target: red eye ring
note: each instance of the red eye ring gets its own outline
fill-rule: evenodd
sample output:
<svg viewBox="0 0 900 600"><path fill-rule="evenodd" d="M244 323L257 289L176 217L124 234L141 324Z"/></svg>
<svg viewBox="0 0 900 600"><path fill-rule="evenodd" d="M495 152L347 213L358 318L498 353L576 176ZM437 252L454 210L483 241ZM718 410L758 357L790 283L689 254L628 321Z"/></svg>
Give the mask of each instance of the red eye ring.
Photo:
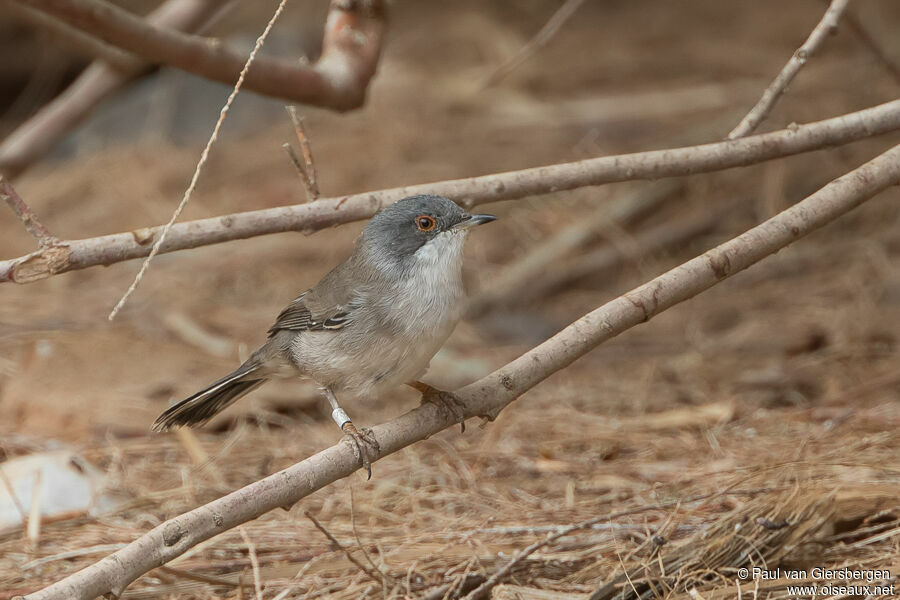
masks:
<svg viewBox="0 0 900 600"><path fill-rule="evenodd" d="M437 224L435 218L429 215L420 215L415 218L415 223L417 227L420 231L427 232L434 230Z"/></svg>

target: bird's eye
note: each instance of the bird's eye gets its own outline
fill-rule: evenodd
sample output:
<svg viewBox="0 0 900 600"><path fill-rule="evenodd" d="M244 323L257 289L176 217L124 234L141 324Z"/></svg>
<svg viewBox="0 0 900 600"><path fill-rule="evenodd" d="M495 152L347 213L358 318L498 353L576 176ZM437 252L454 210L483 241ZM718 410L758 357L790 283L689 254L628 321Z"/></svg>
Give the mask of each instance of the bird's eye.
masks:
<svg viewBox="0 0 900 600"><path fill-rule="evenodd" d="M415 222L417 227L420 231L427 232L432 231L436 226L436 220L432 217L428 215L420 215L415 218Z"/></svg>

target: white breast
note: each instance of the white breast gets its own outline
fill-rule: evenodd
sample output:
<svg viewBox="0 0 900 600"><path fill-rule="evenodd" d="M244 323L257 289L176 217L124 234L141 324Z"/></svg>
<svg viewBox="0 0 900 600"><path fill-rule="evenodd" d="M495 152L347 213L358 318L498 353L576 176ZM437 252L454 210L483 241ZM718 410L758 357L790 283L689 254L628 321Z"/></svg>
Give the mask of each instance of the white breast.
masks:
<svg viewBox="0 0 900 600"><path fill-rule="evenodd" d="M415 255L416 264L410 271L411 275L395 283L392 294L365 298L364 303L372 307L368 317L355 318L345 329L335 332L310 332L298 337L293 349L295 357L306 364L304 370L313 381L361 396L379 395L404 383L419 379L427 369L431 359L448 338L460 317L464 306L464 296L461 278L462 251L466 236L464 232L448 232L438 236L420 248Z"/></svg>

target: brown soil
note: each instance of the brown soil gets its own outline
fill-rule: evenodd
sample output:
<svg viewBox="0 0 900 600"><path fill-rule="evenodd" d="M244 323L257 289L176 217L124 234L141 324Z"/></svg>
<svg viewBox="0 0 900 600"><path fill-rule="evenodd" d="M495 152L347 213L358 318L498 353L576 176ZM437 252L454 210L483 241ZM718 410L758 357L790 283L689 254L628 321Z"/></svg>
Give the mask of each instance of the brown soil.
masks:
<svg viewBox="0 0 900 600"><path fill-rule="evenodd" d="M893 189L778 255L610 342L526 394L486 427L450 430L376 463L372 481L349 477L296 505L244 525L259 564L264 597L419 597L443 585L470 586L556 526L611 515L592 528L568 534L523 560L505 583L587 596L608 583L628 597L733 597L740 584L746 597L785 597L792 580L760 581L739 577L740 566L884 568L900 574L900 466L900 191ZM149 434L148 426L163 408L226 372L259 343L278 310L346 255L362 223L309 235L283 234L160 256L119 318L110 325L105 316L135 275L137 262L70 273L25 286L4 285L0 305L0 461L64 443L109 474L109 486L129 499L116 514L44 523L36 546L19 530L0 535L0 598L39 588L91 563L162 521L334 444L340 437L314 387L298 382L267 385L195 434L209 461L191 457L185 437ZM529 2L394 3L386 54L364 109L345 115L304 109L324 194L333 195L722 138L747 110L822 14L822 2L589 2L539 53L493 89L480 83L543 24L559 3ZM633 232L692 214L727 209L712 233L568 287L559 294L462 323L432 365L429 381L450 389L485 375L592 308L770 216L900 140L894 135L752 167L684 179L684 190L643 223L596 242L626 244ZM57 236L77 239L166 221L189 181L202 141L181 145L143 133L123 142L80 148L71 159L41 163L16 182L19 191ZM303 201L303 189L280 146L294 136L285 114L251 127L223 132L184 220ZM845 27L805 67L762 128L820 119L894 99L900 84ZM471 236L465 269L470 290L486 286L513 259L595 206L647 184L622 184L488 206L501 220ZM254 595L249 546L235 529L133 584L126 598L240 598ZM850 7L897 62L900 5L875 1ZM405 389L377 402L349 399L345 407L360 425L383 422L416 405L416 393ZM0 256L13 257L32 251L34 243L14 218L0 222ZM366 566L372 561L380 573L374 582L317 531L303 511L309 511ZM224 343L224 356L185 339L185 319ZM82 554L32 564L74 549ZM210 126L221 99L207 107Z"/></svg>

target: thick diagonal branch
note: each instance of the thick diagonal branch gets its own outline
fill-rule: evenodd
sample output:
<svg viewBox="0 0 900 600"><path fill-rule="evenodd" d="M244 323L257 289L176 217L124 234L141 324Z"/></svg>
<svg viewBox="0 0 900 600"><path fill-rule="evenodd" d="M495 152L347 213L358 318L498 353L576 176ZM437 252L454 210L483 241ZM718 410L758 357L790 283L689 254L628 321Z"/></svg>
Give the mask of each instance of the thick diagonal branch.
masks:
<svg viewBox="0 0 900 600"><path fill-rule="evenodd" d="M799 203L741 235L681 265L589 313L537 347L485 377L455 392L466 405L466 417L487 416L491 419L516 398L609 339L698 294L843 215L890 186L900 184L900 144L857 169L837 179ZM161 566L201 542L274 509L290 505L360 468L351 446L341 442L301 462L157 526L121 550L43 590L26 596L26 600L89 599L109 592L119 596L130 583L152 569ZM381 458L456 424L455 416L433 404L426 404L372 430L380 446L377 458Z"/></svg>
<svg viewBox="0 0 900 600"><path fill-rule="evenodd" d="M835 30L842 14L848 5L849 0L833 0L824 15L805 42L792 56L765 91L760 99L754 107L730 133L727 139L735 139L743 137L753 132L756 128L766 117L774 106L780 96L785 93L790 83L827 36Z"/></svg>
<svg viewBox="0 0 900 600"><path fill-rule="evenodd" d="M702 145L597 158L477 177L403 187L333 198L320 198L316 202L234 214L174 224L160 253L287 231L312 232L335 225L367 218L385 206L409 195L427 193L446 195L468 207L479 204L614 182L665 178L727 169L842 144L900 129L900 99L885 104L842 116L767 134ZM161 228L155 227L92 238L65 242L69 252L67 258L50 269L40 252L0 262L0 282L28 283L62 272L147 256Z"/></svg>
<svg viewBox="0 0 900 600"><path fill-rule="evenodd" d="M259 93L288 100L339 110L348 110L359 107L363 103L368 83L375 71L380 53L384 11L383 0L332 0L325 28L322 56L314 65L303 65L294 60L260 57L246 77L245 87ZM156 64L172 66L205 78L229 84L234 84L246 61L246 56L210 39L156 26L135 15L102 0L15 0L50 14L83 31Z"/></svg>

